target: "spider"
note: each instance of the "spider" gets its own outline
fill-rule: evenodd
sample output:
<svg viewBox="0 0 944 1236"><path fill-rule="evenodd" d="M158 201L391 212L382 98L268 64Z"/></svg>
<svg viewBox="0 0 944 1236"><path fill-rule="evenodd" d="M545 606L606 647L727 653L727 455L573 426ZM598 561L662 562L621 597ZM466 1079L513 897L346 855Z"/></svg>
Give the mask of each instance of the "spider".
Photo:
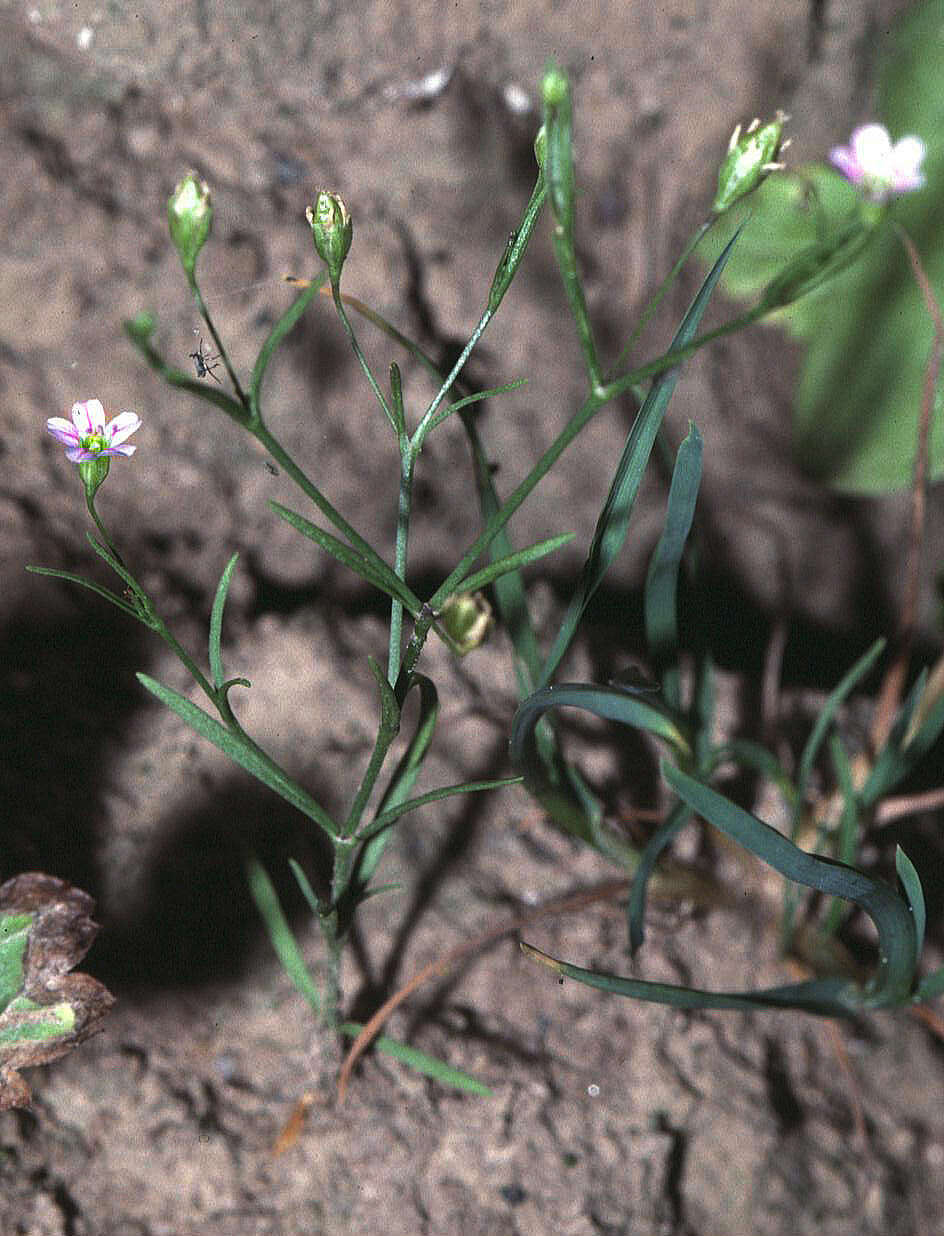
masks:
<svg viewBox="0 0 944 1236"><path fill-rule="evenodd" d="M222 380L217 377L215 371L218 367L219 355L211 356L205 351L203 337L200 336L197 350L188 354L194 363L197 378L203 378L207 376L213 377L220 384Z"/></svg>

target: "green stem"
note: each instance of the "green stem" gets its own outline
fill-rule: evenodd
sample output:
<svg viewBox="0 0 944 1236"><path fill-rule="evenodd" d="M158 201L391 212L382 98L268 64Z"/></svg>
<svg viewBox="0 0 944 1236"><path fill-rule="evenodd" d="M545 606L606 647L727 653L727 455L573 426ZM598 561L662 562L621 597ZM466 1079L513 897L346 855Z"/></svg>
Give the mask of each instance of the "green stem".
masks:
<svg viewBox="0 0 944 1236"><path fill-rule="evenodd" d="M342 300L338 281L332 281L332 295L336 310L348 336L356 357L367 380L374 394L395 431L397 431L396 419L383 393L372 372L360 346Z"/></svg>
<svg viewBox="0 0 944 1236"><path fill-rule="evenodd" d="M412 504L412 490L415 456L405 434L401 438L401 462L396 534L394 570L398 578L405 581L408 552L409 529ZM388 681L394 685L399 667L402 649L403 604L394 597L392 601L388 653Z"/></svg>

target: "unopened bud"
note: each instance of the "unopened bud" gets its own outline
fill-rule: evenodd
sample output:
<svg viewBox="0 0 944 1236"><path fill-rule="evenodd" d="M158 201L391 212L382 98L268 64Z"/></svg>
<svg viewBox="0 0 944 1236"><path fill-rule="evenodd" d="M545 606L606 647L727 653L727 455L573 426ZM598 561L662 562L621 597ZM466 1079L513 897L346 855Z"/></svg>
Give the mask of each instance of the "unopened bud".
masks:
<svg viewBox="0 0 944 1236"><path fill-rule="evenodd" d="M778 161L779 154L787 144L782 140L783 125L790 117L778 110L775 120L761 126L759 119L754 120L742 136L739 124L735 129L730 140L727 154L719 171L717 192L712 207L713 213L720 214L728 210L734 203L750 193L773 171L782 169L784 165Z"/></svg>
<svg viewBox="0 0 944 1236"><path fill-rule="evenodd" d="M210 190L206 182L200 181L195 173L189 173L176 187L168 202L168 221L172 241L188 276L193 276L197 257L211 231L213 213Z"/></svg>
<svg viewBox="0 0 944 1236"><path fill-rule="evenodd" d="M306 208L306 217L311 227L315 249L327 266L332 285L336 285L339 281L342 267L351 245L353 229L352 220L341 197L335 193L323 190L318 194L315 205Z"/></svg>
<svg viewBox="0 0 944 1236"><path fill-rule="evenodd" d="M446 602L441 615L441 625L454 650L462 656L480 646L487 639L493 623L492 608L481 592L470 593L466 592L454 595Z"/></svg>

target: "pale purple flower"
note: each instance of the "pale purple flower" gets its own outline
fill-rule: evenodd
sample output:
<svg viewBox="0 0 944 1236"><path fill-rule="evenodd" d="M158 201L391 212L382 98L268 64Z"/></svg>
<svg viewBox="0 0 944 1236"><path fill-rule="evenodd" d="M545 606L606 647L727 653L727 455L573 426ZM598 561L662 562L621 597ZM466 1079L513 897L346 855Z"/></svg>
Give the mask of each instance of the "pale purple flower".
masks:
<svg viewBox="0 0 944 1236"><path fill-rule="evenodd" d="M107 424L103 404L95 398L73 404L70 421L58 417L48 418L46 425L47 432L68 448L65 454L69 460L76 463L91 461L102 456L122 455L130 458L136 450L135 445L122 445L141 425L140 417L131 412L121 412Z"/></svg>
<svg viewBox="0 0 944 1236"><path fill-rule="evenodd" d="M829 158L833 165L852 183L861 189L869 200L881 204L894 194L909 192L921 188L926 180L920 168L926 152L925 144L918 136L907 135L893 145L887 129L878 123L858 127L852 134L848 147L837 146L830 151Z"/></svg>

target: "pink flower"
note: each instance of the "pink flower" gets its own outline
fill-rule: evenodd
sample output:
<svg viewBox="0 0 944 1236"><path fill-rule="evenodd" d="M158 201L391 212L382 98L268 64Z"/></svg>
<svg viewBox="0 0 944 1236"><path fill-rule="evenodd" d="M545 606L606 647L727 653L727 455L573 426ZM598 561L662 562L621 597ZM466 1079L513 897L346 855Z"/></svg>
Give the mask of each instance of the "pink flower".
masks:
<svg viewBox="0 0 944 1236"><path fill-rule="evenodd" d="M852 183L862 189L865 196L875 203L884 203L890 196L919 189L925 184L925 177L919 169L926 152L925 143L915 135L905 136L893 145L887 129L878 123L858 127L853 133L848 147L834 147L828 157L835 167Z"/></svg>
<svg viewBox="0 0 944 1236"><path fill-rule="evenodd" d="M135 445L120 445L141 426L140 418L132 412L122 412L106 424L105 412L102 403L95 398L73 404L71 423L63 418L55 417L47 419L46 431L68 448L65 454L70 461L78 463L90 461L103 456L121 455L129 457L136 451Z"/></svg>

